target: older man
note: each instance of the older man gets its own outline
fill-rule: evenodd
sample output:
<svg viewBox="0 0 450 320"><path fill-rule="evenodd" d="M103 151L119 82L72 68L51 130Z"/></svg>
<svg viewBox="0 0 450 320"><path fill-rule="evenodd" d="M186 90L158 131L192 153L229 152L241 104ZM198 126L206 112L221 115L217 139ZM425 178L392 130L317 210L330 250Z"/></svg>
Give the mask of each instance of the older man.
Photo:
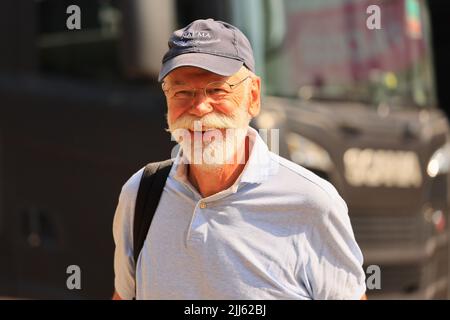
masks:
<svg viewBox="0 0 450 320"><path fill-rule="evenodd" d="M136 199L144 169L139 170L123 186L114 220L113 232L116 245L115 258L115 298L135 299L359 299L365 295L365 275L362 268L362 254L354 238L345 203L333 186L302 167L272 153L248 122L260 112L260 96L261 80L256 74L251 46L244 34L232 25L209 19L195 21L183 29L175 31L169 42L169 49L164 57L159 79L167 99L169 129L181 147L170 170L155 213L138 258L133 255L133 225Z"/></svg>

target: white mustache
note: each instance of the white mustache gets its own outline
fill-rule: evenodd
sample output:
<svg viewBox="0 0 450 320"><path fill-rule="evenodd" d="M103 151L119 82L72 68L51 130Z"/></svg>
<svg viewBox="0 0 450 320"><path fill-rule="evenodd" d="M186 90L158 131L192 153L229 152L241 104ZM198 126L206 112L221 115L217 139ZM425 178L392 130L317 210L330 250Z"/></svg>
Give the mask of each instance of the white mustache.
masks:
<svg viewBox="0 0 450 320"><path fill-rule="evenodd" d="M179 129L186 129L194 131L194 122L200 122L204 129L218 129L235 128L239 128L243 126L239 118L234 115L230 116L220 114L216 113L210 113L200 118L192 115L185 115L177 119L172 123L169 124L169 131L173 132L174 130Z"/></svg>

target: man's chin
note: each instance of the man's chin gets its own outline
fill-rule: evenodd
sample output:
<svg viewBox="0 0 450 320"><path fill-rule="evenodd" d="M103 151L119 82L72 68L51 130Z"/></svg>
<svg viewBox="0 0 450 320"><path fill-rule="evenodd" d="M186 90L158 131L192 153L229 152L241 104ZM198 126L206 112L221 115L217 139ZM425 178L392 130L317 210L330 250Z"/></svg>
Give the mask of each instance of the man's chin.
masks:
<svg viewBox="0 0 450 320"><path fill-rule="evenodd" d="M246 129L235 129L244 131L240 132L230 132L231 128L216 128L212 129L208 128L203 131L196 131L185 129L183 134L184 138L178 141L183 151L185 159L189 163L203 168L206 170L213 170L230 164L241 163L238 151L242 149L245 144Z"/></svg>
<svg viewBox="0 0 450 320"><path fill-rule="evenodd" d="M231 128L205 128L207 129L198 130L194 131L194 130L189 129L189 132L191 136L191 139L197 139L201 138L202 140L212 136L222 135L220 136L225 137L226 133L226 130L228 130Z"/></svg>
<svg viewBox="0 0 450 320"><path fill-rule="evenodd" d="M185 154L185 158L188 164L190 164L207 169L208 168L217 168L222 167L228 164L232 164L234 162L234 157L227 157L224 155L220 155L216 157L210 155L208 151L205 151L205 153L199 152L195 154L192 151L190 155Z"/></svg>

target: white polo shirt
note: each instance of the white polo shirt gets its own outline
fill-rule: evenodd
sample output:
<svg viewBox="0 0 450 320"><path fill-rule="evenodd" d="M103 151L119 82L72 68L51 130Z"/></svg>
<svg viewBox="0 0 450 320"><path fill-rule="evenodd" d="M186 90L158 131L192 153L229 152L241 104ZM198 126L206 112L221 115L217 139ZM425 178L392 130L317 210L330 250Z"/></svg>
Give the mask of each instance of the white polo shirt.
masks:
<svg viewBox="0 0 450 320"><path fill-rule="evenodd" d="M134 174L123 186L113 223L113 233L116 246L114 266L116 291L124 300L133 298L136 290L137 299L359 299L365 292L365 275L362 267L363 259L362 254L355 240L345 203L331 184L302 167L270 152L264 142L253 128L249 128L250 146L250 155L242 174L230 188L205 198L190 184L186 176L186 166L178 155L167 180L148 234L137 263L136 274L133 253L133 220L136 197L143 169Z"/></svg>

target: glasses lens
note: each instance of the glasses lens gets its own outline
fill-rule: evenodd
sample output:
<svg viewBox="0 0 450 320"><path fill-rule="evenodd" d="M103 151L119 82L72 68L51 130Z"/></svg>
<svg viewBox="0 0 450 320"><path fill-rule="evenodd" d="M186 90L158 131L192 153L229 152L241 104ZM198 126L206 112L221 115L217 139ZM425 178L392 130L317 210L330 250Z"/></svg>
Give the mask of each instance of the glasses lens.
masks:
<svg viewBox="0 0 450 320"><path fill-rule="evenodd" d="M205 90L208 97L215 101L219 101L223 99L231 92L231 88L230 87L227 83L223 82L212 82L206 86Z"/></svg>
<svg viewBox="0 0 450 320"><path fill-rule="evenodd" d="M183 86L174 86L168 91L170 92L170 96L175 99L186 100L192 99L195 94L195 90L189 87Z"/></svg>

